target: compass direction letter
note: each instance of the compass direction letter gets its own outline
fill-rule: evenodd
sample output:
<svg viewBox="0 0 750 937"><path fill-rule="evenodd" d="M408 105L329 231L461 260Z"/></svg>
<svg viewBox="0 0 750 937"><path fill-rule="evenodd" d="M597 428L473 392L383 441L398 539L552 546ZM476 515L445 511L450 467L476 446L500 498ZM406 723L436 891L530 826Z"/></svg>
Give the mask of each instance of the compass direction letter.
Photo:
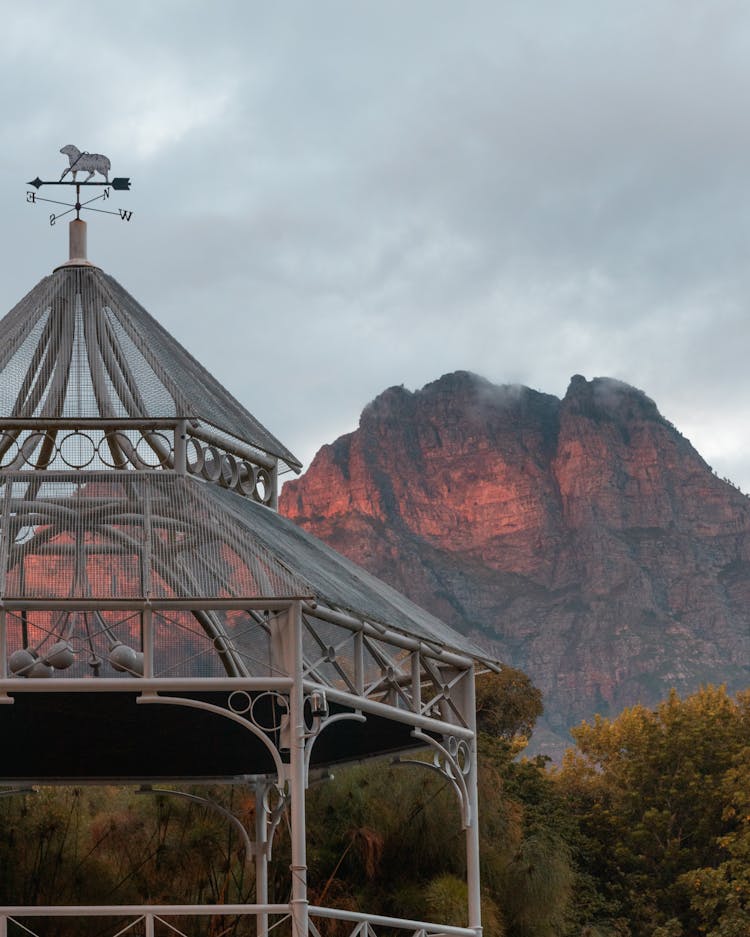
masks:
<svg viewBox="0 0 750 937"><path fill-rule="evenodd" d="M130 221L133 213L132 211L127 211L122 209L118 209L118 212L121 219L122 220Z"/></svg>

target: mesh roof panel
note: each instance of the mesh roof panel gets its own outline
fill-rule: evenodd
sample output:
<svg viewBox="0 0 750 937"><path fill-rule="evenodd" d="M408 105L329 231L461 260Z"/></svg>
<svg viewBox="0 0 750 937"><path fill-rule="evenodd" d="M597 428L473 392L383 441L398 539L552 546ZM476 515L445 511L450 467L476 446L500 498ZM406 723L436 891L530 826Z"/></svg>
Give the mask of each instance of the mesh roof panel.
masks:
<svg viewBox="0 0 750 937"><path fill-rule="evenodd" d="M47 480L21 473L4 475L2 526L3 566L0 570L0 595L21 598L258 598L311 596L308 585L207 495L209 485L167 472L100 472Z"/></svg>
<svg viewBox="0 0 750 937"><path fill-rule="evenodd" d="M93 267L63 267L41 282L0 322L0 413L6 417L161 418L178 416L197 418L298 469L300 461L268 431L239 402L128 294L115 280Z"/></svg>
<svg viewBox="0 0 750 937"><path fill-rule="evenodd" d="M217 486L169 472L95 472L64 479L39 480L43 473L5 473L1 520L3 554L0 569L0 598L215 598L277 599L305 597L418 637L477 656L484 656L471 642L382 582L270 509Z"/></svg>
<svg viewBox="0 0 750 937"><path fill-rule="evenodd" d="M351 613L356 617L378 622L417 637L485 659L487 655L466 638L386 584L284 517L232 492L213 486L206 491L211 499L218 502L250 532L254 540L273 552L279 561L298 572L318 600L328 605Z"/></svg>

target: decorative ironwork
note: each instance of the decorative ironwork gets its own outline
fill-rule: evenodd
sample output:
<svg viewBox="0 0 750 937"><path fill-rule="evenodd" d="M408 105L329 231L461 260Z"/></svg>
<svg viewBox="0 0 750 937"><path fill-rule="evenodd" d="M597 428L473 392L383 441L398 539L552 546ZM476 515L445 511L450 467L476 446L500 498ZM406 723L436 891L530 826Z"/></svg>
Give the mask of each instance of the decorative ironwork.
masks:
<svg viewBox="0 0 750 937"><path fill-rule="evenodd" d="M147 935L153 936L157 922L170 933L186 936L170 919L197 917L242 919L264 915L276 918L271 926L263 930L263 935L276 929L290 918L289 906L285 904L256 903L252 904L169 905L47 906L1 908L0 927L7 931L7 925L12 923L33 937L41 937L30 925L30 919L41 918L105 919L116 918L118 922L109 929L101 925L96 932L111 937L123 937L138 927L143 927ZM477 930L470 928L382 916L315 906L309 906L310 918L329 920L352 924L348 937L376 937L380 933L392 934L395 929L405 937L476 937ZM309 937L321 937L320 929L311 919L308 926ZM133 918L124 925L121 920Z"/></svg>
<svg viewBox="0 0 750 937"><path fill-rule="evenodd" d="M144 692L137 699L137 704L153 704L177 706L202 710L236 722L244 727L252 734L261 741L273 760L279 784L286 778L288 770L281 758L279 742L279 733L267 731L259 726L252 717L248 718L232 709L227 701L226 705L222 706L199 699L195 699L179 696L168 696L160 693Z"/></svg>
<svg viewBox="0 0 750 937"><path fill-rule="evenodd" d="M69 144L61 148L60 153L68 157L69 165L63 172L59 181L43 180L37 176L28 183L37 191L26 191L26 201L34 205L38 202L63 206L68 210L50 214L49 219L50 226L54 226L58 220L76 211L76 220L80 220L81 210L93 211L118 216L121 220L130 222L133 211L119 208L115 210L93 207L91 202L106 201L110 196L110 188L121 191L130 189L130 179L126 177L116 177L110 183L109 174L111 166L109 158L103 155L83 152L73 145ZM41 197L37 193L43 185L74 185L76 189L76 201L72 203ZM104 186L102 193L81 202L81 186ZM81 181L77 180L77 172L87 172L86 180ZM104 182L91 179L97 172L104 177ZM64 180L70 172L72 180Z"/></svg>
<svg viewBox="0 0 750 937"><path fill-rule="evenodd" d="M90 173L84 181L89 181L96 172L104 176L107 183L111 165L109 158L100 154L93 154L79 150L76 146L69 144L60 149L61 154L68 156L70 165L63 172L60 178L61 182L67 174L71 172L73 181L76 182L76 176L79 170Z"/></svg>
<svg viewBox="0 0 750 937"><path fill-rule="evenodd" d="M459 801L464 829L471 827L474 814L470 789L467 782L472 773L472 754L470 746L473 742L450 735L444 737L443 743L417 728L412 731L412 736L433 749L433 764L420 761L403 761L396 759L393 763L427 768L435 771L447 780L453 788Z"/></svg>
<svg viewBox="0 0 750 937"><path fill-rule="evenodd" d="M256 816L256 821L264 825L263 834L256 843L256 847L266 861L271 862L275 835L283 818L290 808L291 790L288 784L280 784L267 781L256 788L256 812L262 811L262 817Z"/></svg>

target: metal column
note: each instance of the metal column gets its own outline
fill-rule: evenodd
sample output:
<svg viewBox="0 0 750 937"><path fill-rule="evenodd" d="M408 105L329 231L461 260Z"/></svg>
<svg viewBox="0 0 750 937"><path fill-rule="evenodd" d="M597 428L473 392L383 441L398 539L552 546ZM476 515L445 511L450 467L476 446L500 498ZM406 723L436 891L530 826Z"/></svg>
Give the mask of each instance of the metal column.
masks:
<svg viewBox="0 0 750 937"><path fill-rule="evenodd" d="M468 925L481 937L482 932L479 845L478 789L477 776L478 772L477 755L475 673L473 664L467 676L462 682L464 686L463 701L464 717L474 734L469 744L470 750L470 768L466 781L470 811L470 823L465 833L466 846L468 906Z"/></svg>
<svg viewBox="0 0 750 937"><path fill-rule="evenodd" d="M289 724L289 738L290 754L289 777L291 805L291 864L292 884L290 905L294 937L307 937L308 923L305 797L305 747L306 733L304 715L302 622L301 602L296 602L289 608L285 633L293 683L290 693Z"/></svg>
<svg viewBox="0 0 750 937"><path fill-rule="evenodd" d="M265 807L265 796L267 789L267 784L263 781L255 781L255 843L254 848L256 891L256 904L265 906L268 902L268 831ZM256 915L256 937L267 937L269 920L267 911L259 911Z"/></svg>

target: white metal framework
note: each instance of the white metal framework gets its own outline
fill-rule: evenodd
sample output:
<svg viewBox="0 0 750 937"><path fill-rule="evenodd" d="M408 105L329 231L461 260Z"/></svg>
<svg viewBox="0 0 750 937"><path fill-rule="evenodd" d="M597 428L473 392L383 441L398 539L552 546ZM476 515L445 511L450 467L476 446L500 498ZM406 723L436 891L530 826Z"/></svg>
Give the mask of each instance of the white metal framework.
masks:
<svg viewBox="0 0 750 937"><path fill-rule="evenodd" d="M151 785L157 782L228 780L252 786L256 799L256 829L242 833L256 867L255 905L0 908L0 937L11 919L33 934L33 918L76 915L129 920L117 933L159 928L178 933L184 916L251 915L261 936L288 917L296 937L316 937L325 918L350 923L353 937L396 928L414 935L474 935L481 930L479 877L474 672L488 661L469 641L277 514L279 464L296 470L300 463L114 281L78 256L41 282L0 324L0 705L0 728L7 757L0 780L11 786L82 779ZM305 791L313 774L341 762L431 747L432 765L455 790L466 841L468 895L466 929L307 905ZM291 837L290 902L281 905L268 902L268 863L274 835L283 814L288 816ZM23 744L30 729L43 722L50 742L42 751ZM89 740L97 719L107 725L93 750ZM193 745L194 737L210 738L211 745Z"/></svg>

